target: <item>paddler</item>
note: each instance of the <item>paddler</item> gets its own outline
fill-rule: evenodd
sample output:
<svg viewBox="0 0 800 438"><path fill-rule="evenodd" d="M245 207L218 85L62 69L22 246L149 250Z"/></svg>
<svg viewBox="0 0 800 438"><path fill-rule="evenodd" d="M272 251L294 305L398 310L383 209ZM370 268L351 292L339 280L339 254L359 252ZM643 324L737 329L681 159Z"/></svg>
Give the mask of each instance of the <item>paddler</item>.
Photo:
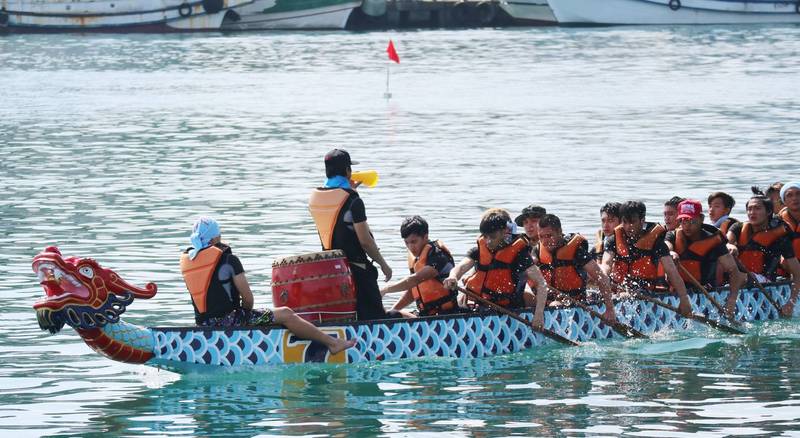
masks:
<svg viewBox="0 0 800 438"><path fill-rule="evenodd" d="M326 346L333 355L356 344L356 339L347 340L329 336L310 323L297 316L293 310L287 307L253 310L254 299L241 262L228 245L221 242L220 228L216 220L209 217L201 217L194 223L190 240L192 245L181 254L180 267L186 286L190 293L197 325L208 327L226 327L258 325L280 324L299 337L319 342Z"/></svg>
<svg viewBox="0 0 800 438"><path fill-rule="evenodd" d="M348 152L341 149L333 149L326 154L324 158L327 179L322 187L314 189L309 200L309 208L320 238L323 250L338 249L344 251L349 263L356 289L356 311L359 320L371 320L397 316L387 314L383 306L379 287L377 282L378 272L372 262L378 262L387 282L391 279L392 270L382 256L375 242L367 221L364 202L351 184L352 164L358 164L352 161Z"/></svg>
<svg viewBox="0 0 800 438"><path fill-rule="evenodd" d="M411 216L403 220L399 231L408 251L408 264L411 275L396 283L385 287L381 289L381 294L396 292L406 292L391 309L400 312L406 317L414 315L401 310L415 301L420 316L429 316L460 312L457 300L457 292L446 287L442 284L454 267L454 261L449 249L440 241L433 241L429 239L429 226L426 220L419 216Z"/></svg>
<svg viewBox="0 0 800 438"><path fill-rule="evenodd" d="M779 213L784 207L782 199L780 195L781 191L784 186L783 182L775 182L767 188L764 194L773 201L773 210L775 214L779 214Z"/></svg>
<svg viewBox="0 0 800 438"><path fill-rule="evenodd" d="M600 210L601 228L597 231L595 244L590 251L592 255L598 263L602 262L604 243L605 238L613 234L614 230L621 222L619 216L619 209L621 204L617 202L609 202L602 206Z"/></svg>
<svg viewBox="0 0 800 438"><path fill-rule="evenodd" d="M733 317L739 289L746 283L747 276L739 270L733 257L730 253L726 245L727 240L717 228L712 225L703 223L702 204L696 200L684 200L678 206L678 213L677 218L680 224L679 228L674 231L667 232L665 240L675 262L680 264L692 277L705 287L713 287L722 286L718 283L717 270L728 274L730 288L725 307L727 313ZM691 280L683 271L679 269L681 275L685 282L691 284Z"/></svg>
<svg viewBox="0 0 800 438"><path fill-rule="evenodd" d="M788 183L781 188L780 196L785 206L780 212L779 215L789 227L791 232L792 246L795 256L800 258L800 181L797 181Z"/></svg>
<svg viewBox="0 0 800 438"><path fill-rule="evenodd" d="M538 260L538 267L550 287L568 296L574 300L589 304L586 289L588 279L598 285L605 304L605 317L612 321L616 320L612 298L612 292L609 278L602 271L589 250L587 240L579 234L563 234L560 220L556 215L546 214L540 220L538 225L539 233L539 242L534 248L534 254ZM552 298L558 301L558 296Z"/></svg>
<svg viewBox="0 0 800 438"><path fill-rule="evenodd" d="M734 198L725 192L718 191L710 194L707 199L708 205L709 219L712 225L713 225L721 231L724 236L726 236L730 226L739 221L729 216L735 204Z"/></svg>
<svg viewBox="0 0 800 438"><path fill-rule="evenodd" d="M668 200L664 204L663 209L664 225L667 231L671 231L675 230L678 226L677 216L678 214L678 204L684 200L684 198L678 196L674 196Z"/></svg>
<svg viewBox="0 0 800 438"><path fill-rule="evenodd" d="M514 226L507 211L499 209L490 209L485 212L480 221L480 236L475 247L468 251L467 255L451 272L442 284L451 289L456 288L460 278L474 266L476 271L466 279L465 284L467 289L487 300L506 308L531 307L535 304L533 324L537 327L543 327L547 292L546 283L540 271L533 263L528 242L525 237L509 232ZM538 285L535 300L533 294L525 291L527 279Z"/></svg>
<svg viewBox="0 0 800 438"><path fill-rule="evenodd" d="M620 206L621 225L615 228L614 233L605 240L604 254L601 268L616 283L626 287L641 288L651 292L655 289L669 286L677 292L680 300L679 309L684 316L691 316L692 310L684 282L680 276L664 241L666 230L662 225L645 221L646 207L641 201L627 201ZM667 280L660 272L660 266L666 274Z"/></svg>
<svg viewBox="0 0 800 438"><path fill-rule="evenodd" d="M763 195L754 195L746 204L748 222L734 224L729 231L727 236L730 243L737 245L739 259L745 269L754 274L758 281L763 282L775 281L779 275L779 271L781 267L791 275L793 284L790 298L781 309L781 314L785 316L791 316L800 291L800 263L796 257L792 247L792 233L787 222L772 214L773 208L771 200Z"/></svg>
<svg viewBox="0 0 800 438"><path fill-rule="evenodd" d="M538 241L539 237L538 232L538 225L540 218L546 214L546 209L538 205L533 205L533 204L524 208L514 221L516 225L523 228L527 239L532 248Z"/></svg>

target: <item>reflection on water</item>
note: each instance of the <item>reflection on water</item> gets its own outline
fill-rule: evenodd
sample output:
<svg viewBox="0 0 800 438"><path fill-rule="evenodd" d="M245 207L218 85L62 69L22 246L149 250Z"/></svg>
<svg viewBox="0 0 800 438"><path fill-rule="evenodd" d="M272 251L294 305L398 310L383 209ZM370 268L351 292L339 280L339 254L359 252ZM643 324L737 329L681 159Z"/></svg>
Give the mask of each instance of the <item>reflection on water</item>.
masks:
<svg viewBox="0 0 800 438"><path fill-rule="evenodd" d="M357 161L381 174L379 187L362 190L371 227L397 278L407 272L404 247L397 230L403 216L420 213L431 222L431 237L441 239L458 255L474 245L479 215L486 207L503 206L515 211L538 202L560 216L566 230L592 235L598 224L598 208L607 201L637 198L647 202L650 220L658 220L662 202L675 194L703 199L712 191L724 189L739 200L733 215L741 217L749 186L797 177L800 97L796 85L798 28L749 26L483 30L408 32L393 36L404 63L392 69L392 101L383 101L385 33L258 33L234 35L28 35L0 37L0 146L0 239L4 260L0 267L0 430L21 434L97 433L210 435L395 433L447 431L465 435L633 434L646 435L774 433L797 429L797 324L783 321L752 327L753 335L739 339L703 332L659 339L544 351L468 362L430 361L345 368L303 368L230 376L181 376L108 361L92 353L70 329L52 337L38 330L30 305L43 294L30 269L30 259L46 245L58 243L65 255L93 257L134 284L156 281L160 290L153 299L136 301L124 316L130 322L151 325L191 324L193 313L178 270L178 256L197 214L216 215L255 288L257 307L270 305L270 266L275 257L317 250L318 241L305 205L309 190L322 181L322 155L333 146L347 147Z"/></svg>

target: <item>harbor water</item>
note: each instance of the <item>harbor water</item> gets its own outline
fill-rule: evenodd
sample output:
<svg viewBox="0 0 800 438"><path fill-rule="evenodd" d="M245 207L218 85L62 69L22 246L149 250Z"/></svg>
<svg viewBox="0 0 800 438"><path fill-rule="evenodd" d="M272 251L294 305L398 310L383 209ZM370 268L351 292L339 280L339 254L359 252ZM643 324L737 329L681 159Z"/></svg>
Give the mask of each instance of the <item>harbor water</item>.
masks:
<svg viewBox="0 0 800 438"><path fill-rule="evenodd" d="M30 268L31 258L46 246L57 244L65 255L91 257L136 285L155 280L160 289L154 299L134 301L123 318L140 325L190 325L194 314L177 266L196 216L213 214L221 223L223 236L240 256L255 292L256 307L271 306L270 265L276 257L319 250L319 242L305 204L310 190L324 180L323 154L334 146L347 149L362 169L376 169L380 175L378 187L360 189L375 238L398 280L408 273L399 227L402 217L419 213L430 221L431 237L443 240L459 258L474 244L482 210L502 206L516 214L526 205L537 202L561 217L565 230L592 236L599 225L599 209L606 201L644 200L651 220L660 221L662 202L676 195L704 200L711 191L725 190L738 200L733 215L742 218L750 186L800 179L800 28L793 26L703 27L517 28L513 29L352 33L342 32L169 35L24 35L0 37L0 249L0 433L9 436L176 436L372 436L419 436L446 433L457 436L754 436L800 436L800 323L793 321L758 322L739 338L700 328L688 333L660 333L656 340L606 341L573 348L550 346L522 353L475 360L440 359L350 366L298 366L234 373L184 375L113 362L92 352L69 327L53 336L39 330L31 305L44 294ZM393 38L402 63L390 65L389 100L383 98L387 77L386 43Z"/></svg>

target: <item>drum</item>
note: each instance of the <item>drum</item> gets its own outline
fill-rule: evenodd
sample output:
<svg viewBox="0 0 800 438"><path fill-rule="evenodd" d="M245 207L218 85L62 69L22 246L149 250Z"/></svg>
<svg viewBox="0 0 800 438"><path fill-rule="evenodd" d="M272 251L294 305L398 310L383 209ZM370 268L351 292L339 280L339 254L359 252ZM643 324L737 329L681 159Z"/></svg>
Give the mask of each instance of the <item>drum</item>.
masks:
<svg viewBox="0 0 800 438"><path fill-rule="evenodd" d="M283 306L291 308L300 316L308 321L317 322L343 321L354 320L356 315L356 291L347 260L342 250L332 250L274 259L272 266L272 286L273 302L276 307Z"/></svg>

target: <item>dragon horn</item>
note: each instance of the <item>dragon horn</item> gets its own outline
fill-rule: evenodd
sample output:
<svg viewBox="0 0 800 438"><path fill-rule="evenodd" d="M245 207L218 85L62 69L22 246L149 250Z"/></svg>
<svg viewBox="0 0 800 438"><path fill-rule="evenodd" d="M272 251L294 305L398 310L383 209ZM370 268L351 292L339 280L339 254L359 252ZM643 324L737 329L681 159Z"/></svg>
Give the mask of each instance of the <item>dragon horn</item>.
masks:
<svg viewBox="0 0 800 438"><path fill-rule="evenodd" d="M153 282L148 282L142 289L129 283L124 280L115 273L112 273L110 279L113 287L116 292L130 291L136 298L140 298L147 299L153 297L157 291L157 285Z"/></svg>

